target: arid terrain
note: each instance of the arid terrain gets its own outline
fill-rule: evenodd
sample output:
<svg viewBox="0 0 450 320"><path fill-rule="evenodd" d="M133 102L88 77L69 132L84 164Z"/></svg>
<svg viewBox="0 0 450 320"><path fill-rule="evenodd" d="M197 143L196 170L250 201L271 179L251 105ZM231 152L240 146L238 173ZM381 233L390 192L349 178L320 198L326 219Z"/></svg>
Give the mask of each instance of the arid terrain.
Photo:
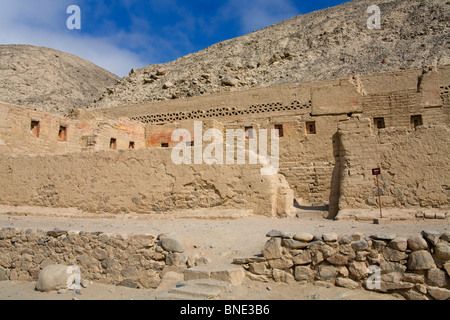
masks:
<svg viewBox="0 0 450 320"><path fill-rule="evenodd" d="M71 109L86 106L102 93L106 87L115 84L120 78L88 61L67 53L48 48L23 45L0 45L0 91L1 101L34 108L55 113L64 113Z"/></svg>

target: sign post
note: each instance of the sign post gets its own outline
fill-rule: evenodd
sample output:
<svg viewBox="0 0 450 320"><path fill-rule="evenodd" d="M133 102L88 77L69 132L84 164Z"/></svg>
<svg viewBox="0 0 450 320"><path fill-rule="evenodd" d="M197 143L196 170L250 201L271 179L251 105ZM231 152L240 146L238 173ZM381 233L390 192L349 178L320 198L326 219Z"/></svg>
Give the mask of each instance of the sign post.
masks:
<svg viewBox="0 0 450 320"><path fill-rule="evenodd" d="M377 169L372 169L372 175L376 176L377 182L378 197L380 210L380 219L384 218L383 217L382 212L381 198L380 194L379 181L378 177L381 173L381 169L379 168L375 168Z"/></svg>

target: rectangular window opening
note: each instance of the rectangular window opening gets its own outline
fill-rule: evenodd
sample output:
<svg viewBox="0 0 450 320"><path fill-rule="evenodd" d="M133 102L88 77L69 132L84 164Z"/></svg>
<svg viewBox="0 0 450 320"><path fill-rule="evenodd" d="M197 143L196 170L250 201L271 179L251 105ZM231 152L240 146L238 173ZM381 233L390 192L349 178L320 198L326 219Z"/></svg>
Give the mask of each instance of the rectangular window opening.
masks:
<svg viewBox="0 0 450 320"><path fill-rule="evenodd" d="M110 149L116 150L117 146L117 140L115 138L111 138L110 143Z"/></svg>
<svg viewBox="0 0 450 320"><path fill-rule="evenodd" d="M253 127L251 126L247 126L249 127L245 127L245 137L248 141L248 139L253 139L254 135L253 137Z"/></svg>
<svg viewBox="0 0 450 320"><path fill-rule="evenodd" d="M60 126L58 134L58 141L62 142L66 142L67 140L67 127L63 126Z"/></svg>
<svg viewBox="0 0 450 320"><path fill-rule="evenodd" d="M279 138L284 137L284 134L283 125L276 125L274 126L275 130L278 130L278 136Z"/></svg>
<svg viewBox="0 0 450 320"><path fill-rule="evenodd" d="M133 141L132 140L129 144L129 149L135 149L135 142Z"/></svg>
<svg viewBox="0 0 450 320"><path fill-rule="evenodd" d="M312 135L317 133L316 130L316 123L314 122L306 122L306 132L308 135Z"/></svg>
<svg viewBox="0 0 450 320"><path fill-rule="evenodd" d="M168 148L169 147L169 143L161 143L161 147L164 148Z"/></svg>
<svg viewBox="0 0 450 320"><path fill-rule="evenodd" d="M414 129L418 127L419 126L423 125L422 116L420 115L413 115L415 116L411 116L411 129Z"/></svg>
<svg viewBox="0 0 450 320"><path fill-rule="evenodd" d="M37 138L39 138L40 134L40 123L41 122L32 120L31 123L30 127L31 135Z"/></svg>
<svg viewBox="0 0 450 320"><path fill-rule="evenodd" d="M384 118L374 118L374 126L378 129L382 129L386 128Z"/></svg>

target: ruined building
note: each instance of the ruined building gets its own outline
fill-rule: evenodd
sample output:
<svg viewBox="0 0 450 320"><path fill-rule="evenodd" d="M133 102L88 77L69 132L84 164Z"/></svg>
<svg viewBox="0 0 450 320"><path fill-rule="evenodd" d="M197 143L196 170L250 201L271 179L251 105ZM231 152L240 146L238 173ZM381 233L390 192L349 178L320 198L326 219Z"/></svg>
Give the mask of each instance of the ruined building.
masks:
<svg viewBox="0 0 450 320"><path fill-rule="evenodd" d="M60 208L74 207L94 213L169 213L175 211L204 208L231 208L251 210L256 214L277 217L292 216L294 203L328 206L327 218L358 216L358 209L376 209L378 205L376 182L371 170L380 167L381 202L387 208L448 208L450 191L450 141L449 137L450 109L449 97L450 65L421 69L319 82L314 82L255 89L93 111L76 110L65 116L7 104L0 103L0 204L15 206L48 206ZM199 148L194 128L199 123L204 133L213 128L225 135L226 130L241 129L245 136L245 163L201 163L175 164L172 158L173 148L181 143L172 139L175 129L184 129L190 132L191 141L181 141L189 148ZM273 175L263 175L261 169L274 164L250 161L252 145L258 153L261 147L258 140L263 129L270 133L275 129L279 143L279 162ZM203 136L202 149L206 148L210 142ZM267 138L269 154L271 140Z"/></svg>

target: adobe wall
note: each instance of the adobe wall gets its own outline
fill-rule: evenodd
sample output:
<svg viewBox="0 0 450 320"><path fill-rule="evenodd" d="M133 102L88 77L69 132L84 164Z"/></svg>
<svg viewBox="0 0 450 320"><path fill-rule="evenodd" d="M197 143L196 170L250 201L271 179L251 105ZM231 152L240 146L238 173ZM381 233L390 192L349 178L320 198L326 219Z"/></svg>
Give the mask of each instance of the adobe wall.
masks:
<svg viewBox="0 0 450 320"><path fill-rule="evenodd" d="M293 195L283 175L261 176L261 165L176 165L171 160L171 149L153 149L90 152L59 155L0 155L0 171L3 172L0 182L0 203L4 205L38 206L62 208L74 207L93 213L107 212L112 213L162 213L177 210L220 207L225 208L252 209L255 214L273 217L290 215L293 204Z"/></svg>
<svg viewBox="0 0 450 320"><path fill-rule="evenodd" d="M137 150L146 147L144 138L145 130L143 125L126 119L113 120L98 114L79 110L67 116L61 116L29 108L16 106L0 102L0 153L27 154L51 154L77 152L89 150L94 151L110 149L111 138L116 139L116 149L129 149L131 140ZM66 131L62 136L60 132L61 127L65 127ZM37 122L39 126L32 129L32 122Z"/></svg>
<svg viewBox="0 0 450 320"><path fill-rule="evenodd" d="M372 169L381 168L379 179L382 206L386 208L412 208L416 207L435 208L448 208L450 203L450 128L446 126L433 125L417 127L414 131L403 127L388 128L380 130L374 129L370 119L356 117L339 124L339 178L334 180L334 186L339 186L339 195L338 202L339 210L365 208L378 208L378 202L376 177L372 175Z"/></svg>
<svg viewBox="0 0 450 320"><path fill-rule="evenodd" d="M261 129L274 129L275 125L283 125L284 137L280 138L280 169L295 192L295 196L313 203L330 203L331 208L339 194L332 187L339 174L335 165L339 149L339 142L337 138L338 124L354 115L362 115L374 123L375 118L383 118L386 127L411 127L411 116L420 115L423 125L448 125L450 121L449 87L450 81L450 66L443 66L361 77L355 76L350 78L316 83L307 83L255 89L242 92L224 93L185 99L165 101L154 103L101 110L106 115L116 117L127 117L147 124L146 131L147 147L160 147L162 143L173 144L170 140L172 131L178 128L192 129L194 121L217 121L222 130L252 127L256 130ZM309 123L314 123L316 132L312 134L307 132Z"/></svg>

